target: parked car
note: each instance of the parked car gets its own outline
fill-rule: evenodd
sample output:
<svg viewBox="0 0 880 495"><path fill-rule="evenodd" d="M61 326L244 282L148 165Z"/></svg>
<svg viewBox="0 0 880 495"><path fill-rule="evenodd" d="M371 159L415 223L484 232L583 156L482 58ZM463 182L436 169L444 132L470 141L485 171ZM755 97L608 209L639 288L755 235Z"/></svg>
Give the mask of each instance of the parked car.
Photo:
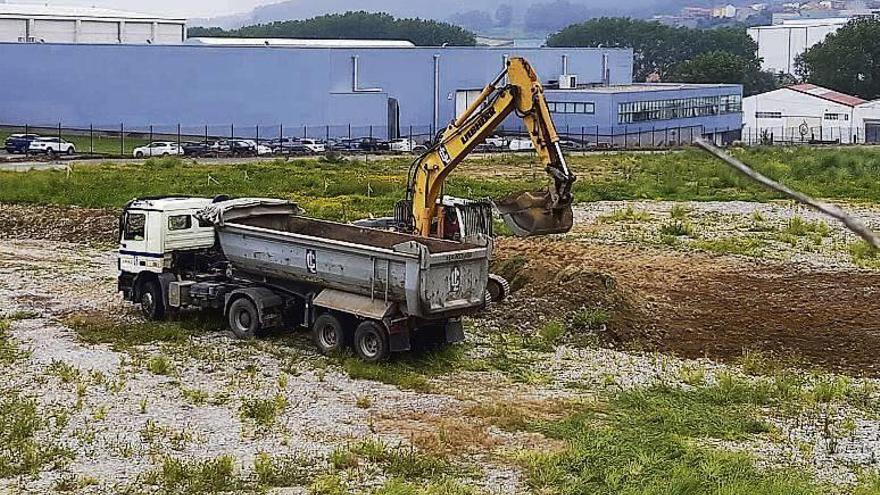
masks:
<svg viewBox="0 0 880 495"><path fill-rule="evenodd" d="M181 147L185 156L203 156L211 152L210 143L202 141L203 142L194 142L190 141L181 143Z"/></svg>
<svg viewBox="0 0 880 495"><path fill-rule="evenodd" d="M581 150L585 147L581 143L571 140L560 140L559 144L561 149L564 151L576 151Z"/></svg>
<svg viewBox="0 0 880 495"><path fill-rule="evenodd" d="M274 151L272 147L266 144L266 142L258 142L254 140L240 140L241 144L251 147L251 149L255 151L256 155L262 156L266 155L270 155L274 153Z"/></svg>
<svg viewBox="0 0 880 495"><path fill-rule="evenodd" d="M41 137L36 134L11 134L5 141L5 148L6 152L11 154L18 153L24 153L28 151L31 142Z"/></svg>
<svg viewBox="0 0 880 495"><path fill-rule="evenodd" d="M373 152L386 151L390 151L390 144L387 142L374 137L365 137L358 140L358 148L362 151Z"/></svg>
<svg viewBox="0 0 880 495"><path fill-rule="evenodd" d="M269 142L269 145L275 153L286 154L308 154L310 151L303 142L302 142L297 138L278 138Z"/></svg>
<svg viewBox="0 0 880 495"><path fill-rule="evenodd" d="M409 138L399 138L390 141L389 146L390 150L396 152L406 153L423 152L427 150L426 146L419 144L414 140Z"/></svg>
<svg viewBox="0 0 880 495"><path fill-rule="evenodd" d="M496 135L494 135L485 139L484 144L491 149L497 150L501 150L506 148L509 146L510 140L504 137Z"/></svg>
<svg viewBox="0 0 880 495"><path fill-rule="evenodd" d="M531 139L525 138L514 138L509 141L508 148L511 151L516 151L535 150L534 145Z"/></svg>
<svg viewBox="0 0 880 495"><path fill-rule="evenodd" d="M65 154L70 155L76 153L76 149L73 143L68 142L62 138L56 137L40 137L30 142L28 149L30 153L44 154L51 156L58 154Z"/></svg>
<svg viewBox="0 0 880 495"><path fill-rule="evenodd" d="M185 153L182 147L178 146L178 144L174 142L153 142L148 145L135 148L133 151L133 156L137 158L161 156L177 156L184 155Z"/></svg>
<svg viewBox="0 0 880 495"><path fill-rule="evenodd" d="M312 139L301 139L300 142L312 153L325 153L326 149L325 143L321 141Z"/></svg>

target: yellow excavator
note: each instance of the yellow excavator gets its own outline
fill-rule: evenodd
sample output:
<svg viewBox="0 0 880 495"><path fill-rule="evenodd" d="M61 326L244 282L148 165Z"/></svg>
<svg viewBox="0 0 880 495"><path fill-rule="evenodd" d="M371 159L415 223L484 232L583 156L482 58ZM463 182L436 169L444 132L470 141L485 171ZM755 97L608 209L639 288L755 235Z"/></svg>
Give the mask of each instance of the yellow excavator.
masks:
<svg viewBox="0 0 880 495"><path fill-rule="evenodd" d="M443 131L439 134L430 148L412 163L409 174L406 199L397 204L395 211L396 229L424 236L463 240L477 234L492 236L492 206L496 208L510 229L518 236L544 235L568 232L573 226L572 199L572 186L576 179L570 170L560 149L558 136L545 99L543 86L530 64L523 58L513 57L508 60L505 68L481 93L474 102ZM547 189L520 193L492 201L472 201L442 196L447 176L513 112L521 118L535 149L553 182Z"/></svg>

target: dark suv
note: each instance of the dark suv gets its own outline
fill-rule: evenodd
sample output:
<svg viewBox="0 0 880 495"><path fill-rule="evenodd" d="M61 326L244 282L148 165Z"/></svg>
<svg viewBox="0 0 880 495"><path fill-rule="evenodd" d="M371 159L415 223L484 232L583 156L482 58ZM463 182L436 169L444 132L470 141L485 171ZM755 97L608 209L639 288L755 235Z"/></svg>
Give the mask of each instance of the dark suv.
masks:
<svg viewBox="0 0 880 495"><path fill-rule="evenodd" d="M34 134L11 134L5 141L5 148L6 152L11 154L18 153L25 153L28 151L31 142L36 140L41 136Z"/></svg>

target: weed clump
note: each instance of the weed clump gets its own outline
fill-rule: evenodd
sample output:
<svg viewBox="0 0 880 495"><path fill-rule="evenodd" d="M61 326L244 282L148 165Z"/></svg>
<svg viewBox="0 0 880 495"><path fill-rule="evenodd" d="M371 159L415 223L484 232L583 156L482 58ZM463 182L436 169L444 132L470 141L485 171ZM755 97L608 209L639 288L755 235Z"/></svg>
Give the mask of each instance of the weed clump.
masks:
<svg viewBox="0 0 880 495"><path fill-rule="evenodd" d="M167 457L163 460L161 468L147 473L145 480L148 484L160 486L165 492L174 493L201 494L206 493L229 492L240 489L242 484L236 474L234 458L228 455L224 455L216 458L190 461Z"/></svg>
<svg viewBox="0 0 880 495"><path fill-rule="evenodd" d="M244 398L241 405L240 410L241 416L252 420L258 425L264 427L270 426L276 421L277 417L285 411L288 405L287 398L281 394L277 394L273 397L269 398Z"/></svg>

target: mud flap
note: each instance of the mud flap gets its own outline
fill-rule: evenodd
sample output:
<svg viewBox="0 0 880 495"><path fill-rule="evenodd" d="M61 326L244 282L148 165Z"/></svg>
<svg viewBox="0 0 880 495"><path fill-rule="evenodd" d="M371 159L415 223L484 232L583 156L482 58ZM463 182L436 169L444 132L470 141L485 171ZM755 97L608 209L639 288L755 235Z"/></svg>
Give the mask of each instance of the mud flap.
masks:
<svg viewBox="0 0 880 495"><path fill-rule="evenodd" d="M445 331L447 343L452 344L461 342L465 340L464 328L461 319L456 319L454 320L449 320L446 325Z"/></svg>
<svg viewBox="0 0 880 495"><path fill-rule="evenodd" d="M409 329L405 329L399 332L389 334L389 348L391 352L405 352L411 350L411 341Z"/></svg>

